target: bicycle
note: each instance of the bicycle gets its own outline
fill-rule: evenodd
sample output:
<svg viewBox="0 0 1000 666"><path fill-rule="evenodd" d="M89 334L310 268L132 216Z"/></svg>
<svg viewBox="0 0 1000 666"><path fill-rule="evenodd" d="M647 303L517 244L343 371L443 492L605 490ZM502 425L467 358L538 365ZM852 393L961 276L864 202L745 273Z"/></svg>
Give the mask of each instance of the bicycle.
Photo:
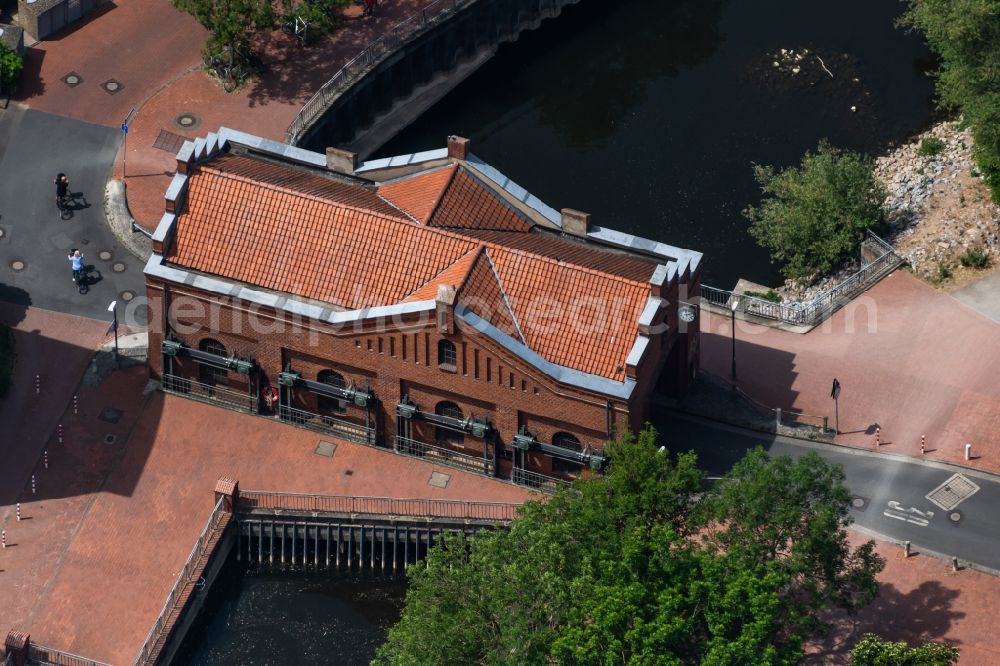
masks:
<svg viewBox="0 0 1000 666"><path fill-rule="evenodd" d="M71 208L72 198L68 193L67 195L57 196L56 201L58 211L62 220L69 220L73 215L73 209Z"/></svg>

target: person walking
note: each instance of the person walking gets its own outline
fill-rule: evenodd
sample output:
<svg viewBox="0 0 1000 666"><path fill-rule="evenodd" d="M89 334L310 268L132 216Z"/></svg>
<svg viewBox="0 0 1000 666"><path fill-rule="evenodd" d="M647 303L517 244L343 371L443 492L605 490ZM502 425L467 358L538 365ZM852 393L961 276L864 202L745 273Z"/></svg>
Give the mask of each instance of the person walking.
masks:
<svg viewBox="0 0 1000 666"><path fill-rule="evenodd" d="M80 285L83 277L84 268L83 255L79 249L71 249L67 259L71 262L72 274L72 279L75 284Z"/></svg>

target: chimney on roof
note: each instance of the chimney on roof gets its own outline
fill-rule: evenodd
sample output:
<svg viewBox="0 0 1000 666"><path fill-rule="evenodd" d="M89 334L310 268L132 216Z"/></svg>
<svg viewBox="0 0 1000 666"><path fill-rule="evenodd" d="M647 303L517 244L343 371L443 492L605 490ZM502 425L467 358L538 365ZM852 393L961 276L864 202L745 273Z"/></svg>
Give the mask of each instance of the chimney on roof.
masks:
<svg viewBox="0 0 1000 666"><path fill-rule="evenodd" d="M352 152L337 148L331 147L326 147L326 162L328 170L344 174L353 175L357 166L357 154Z"/></svg>
<svg viewBox="0 0 1000 666"><path fill-rule="evenodd" d="M567 208L561 209L561 216L562 232L576 236L586 238L591 218L591 214Z"/></svg>
<svg viewBox="0 0 1000 666"><path fill-rule="evenodd" d="M450 334L454 333L454 305L456 298L456 290L454 286L443 284L438 287L437 294L435 298L436 304L436 315L438 331L443 334Z"/></svg>
<svg viewBox="0 0 1000 666"><path fill-rule="evenodd" d="M469 149L470 139L454 135L450 135L447 140L448 158L463 161L467 159Z"/></svg>

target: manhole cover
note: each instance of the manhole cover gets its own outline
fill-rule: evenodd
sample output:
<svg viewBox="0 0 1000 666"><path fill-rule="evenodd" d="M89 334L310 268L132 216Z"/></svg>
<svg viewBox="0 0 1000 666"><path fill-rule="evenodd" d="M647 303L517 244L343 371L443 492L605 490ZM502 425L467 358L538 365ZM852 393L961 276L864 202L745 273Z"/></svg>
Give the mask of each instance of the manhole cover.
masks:
<svg viewBox="0 0 1000 666"><path fill-rule="evenodd" d="M978 491L980 487L961 474L956 474L926 495L927 499L948 512L955 508L963 501Z"/></svg>
<svg viewBox="0 0 1000 666"><path fill-rule="evenodd" d="M135 296L134 292L130 291L123 291L120 295L120 299L124 302L128 302L132 300Z"/></svg>
<svg viewBox="0 0 1000 666"><path fill-rule="evenodd" d="M961 513L956 511L957 512L951 512L949 515L949 519L953 522L960 522L962 517Z"/></svg>
<svg viewBox="0 0 1000 666"><path fill-rule="evenodd" d="M332 457L336 449L336 444L328 441L320 441L315 450L316 454L327 457Z"/></svg>
<svg viewBox="0 0 1000 666"><path fill-rule="evenodd" d="M0 228L0 238L3 238L5 234L5 230L2 228Z"/></svg>
<svg viewBox="0 0 1000 666"><path fill-rule="evenodd" d="M109 261L113 256L111 252L107 250L101 250L98 254L99 259L103 261Z"/></svg>
<svg viewBox="0 0 1000 666"><path fill-rule="evenodd" d="M116 435L112 434L107 434L104 439L104 443L108 445L114 444L117 438Z"/></svg>
<svg viewBox="0 0 1000 666"><path fill-rule="evenodd" d="M125 87L121 83L114 79L110 79L102 84L102 88L108 93L114 95L121 91Z"/></svg>
<svg viewBox="0 0 1000 666"><path fill-rule="evenodd" d="M105 407L98 416L98 419L108 423L117 424L123 414L123 411L119 409L111 407Z"/></svg>
<svg viewBox="0 0 1000 666"><path fill-rule="evenodd" d="M159 133L154 141L153 147L175 155L187 140L184 136L171 132L165 129L160 129Z"/></svg>
<svg viewBox="0 0 1000 666"><path fill-rule="evenodd" d="M21 260L15 260L10 263L10 268L15 271L22 271L25 267L25 263Z"/></svg>
<svg viewBox="0 0 1000 666"><path fill-rule="evenodd" d="M176 126L182 129L193 129L198 127L201 123L200 117L193 113L187 112L176 117L174 122Z"/></svg>
<svg viewBox="0 0 1000 666"><path fill-rule="evenodd" d="M851 500L851 504L852 508L860 511L864 511L868 504L868 500L862 497L853 497Z"/></svg>
<svg viewBox="0 0 1000 666"><path fill-rule="evenodd" d="M123 262L117 262L112 265L112 270L116 273L120 273L125 271L127 267Z"/></svg>
<svg viewBox="0 0 1000 666"><path fill-rule="evenodd" d="M70 72L62 78L63 82L70 87L74 87L78 85L83 82L83 78L75 72Z"/></svg>

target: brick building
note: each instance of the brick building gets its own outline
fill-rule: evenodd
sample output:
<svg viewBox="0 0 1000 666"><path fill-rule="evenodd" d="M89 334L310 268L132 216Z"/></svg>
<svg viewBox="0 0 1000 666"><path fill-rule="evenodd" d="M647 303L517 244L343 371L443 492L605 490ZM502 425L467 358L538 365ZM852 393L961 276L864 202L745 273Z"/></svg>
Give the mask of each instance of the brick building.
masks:
<svg viewBox="0 0 1000 666"><path fill-rule="evenodd" d="M150 328L150 373L169 391L301 425L331 436L421 456L535 486L549 486L603 464L603 445L620 430L639 428L648 417L652 391L680 394L698 363L698 300L701 254L596 226L584 212L552 209L469 152L468 140L450 136L446 149L361 163L352 154L332 149L323 155L223 128L181 148L146 272Z"/></svg>

